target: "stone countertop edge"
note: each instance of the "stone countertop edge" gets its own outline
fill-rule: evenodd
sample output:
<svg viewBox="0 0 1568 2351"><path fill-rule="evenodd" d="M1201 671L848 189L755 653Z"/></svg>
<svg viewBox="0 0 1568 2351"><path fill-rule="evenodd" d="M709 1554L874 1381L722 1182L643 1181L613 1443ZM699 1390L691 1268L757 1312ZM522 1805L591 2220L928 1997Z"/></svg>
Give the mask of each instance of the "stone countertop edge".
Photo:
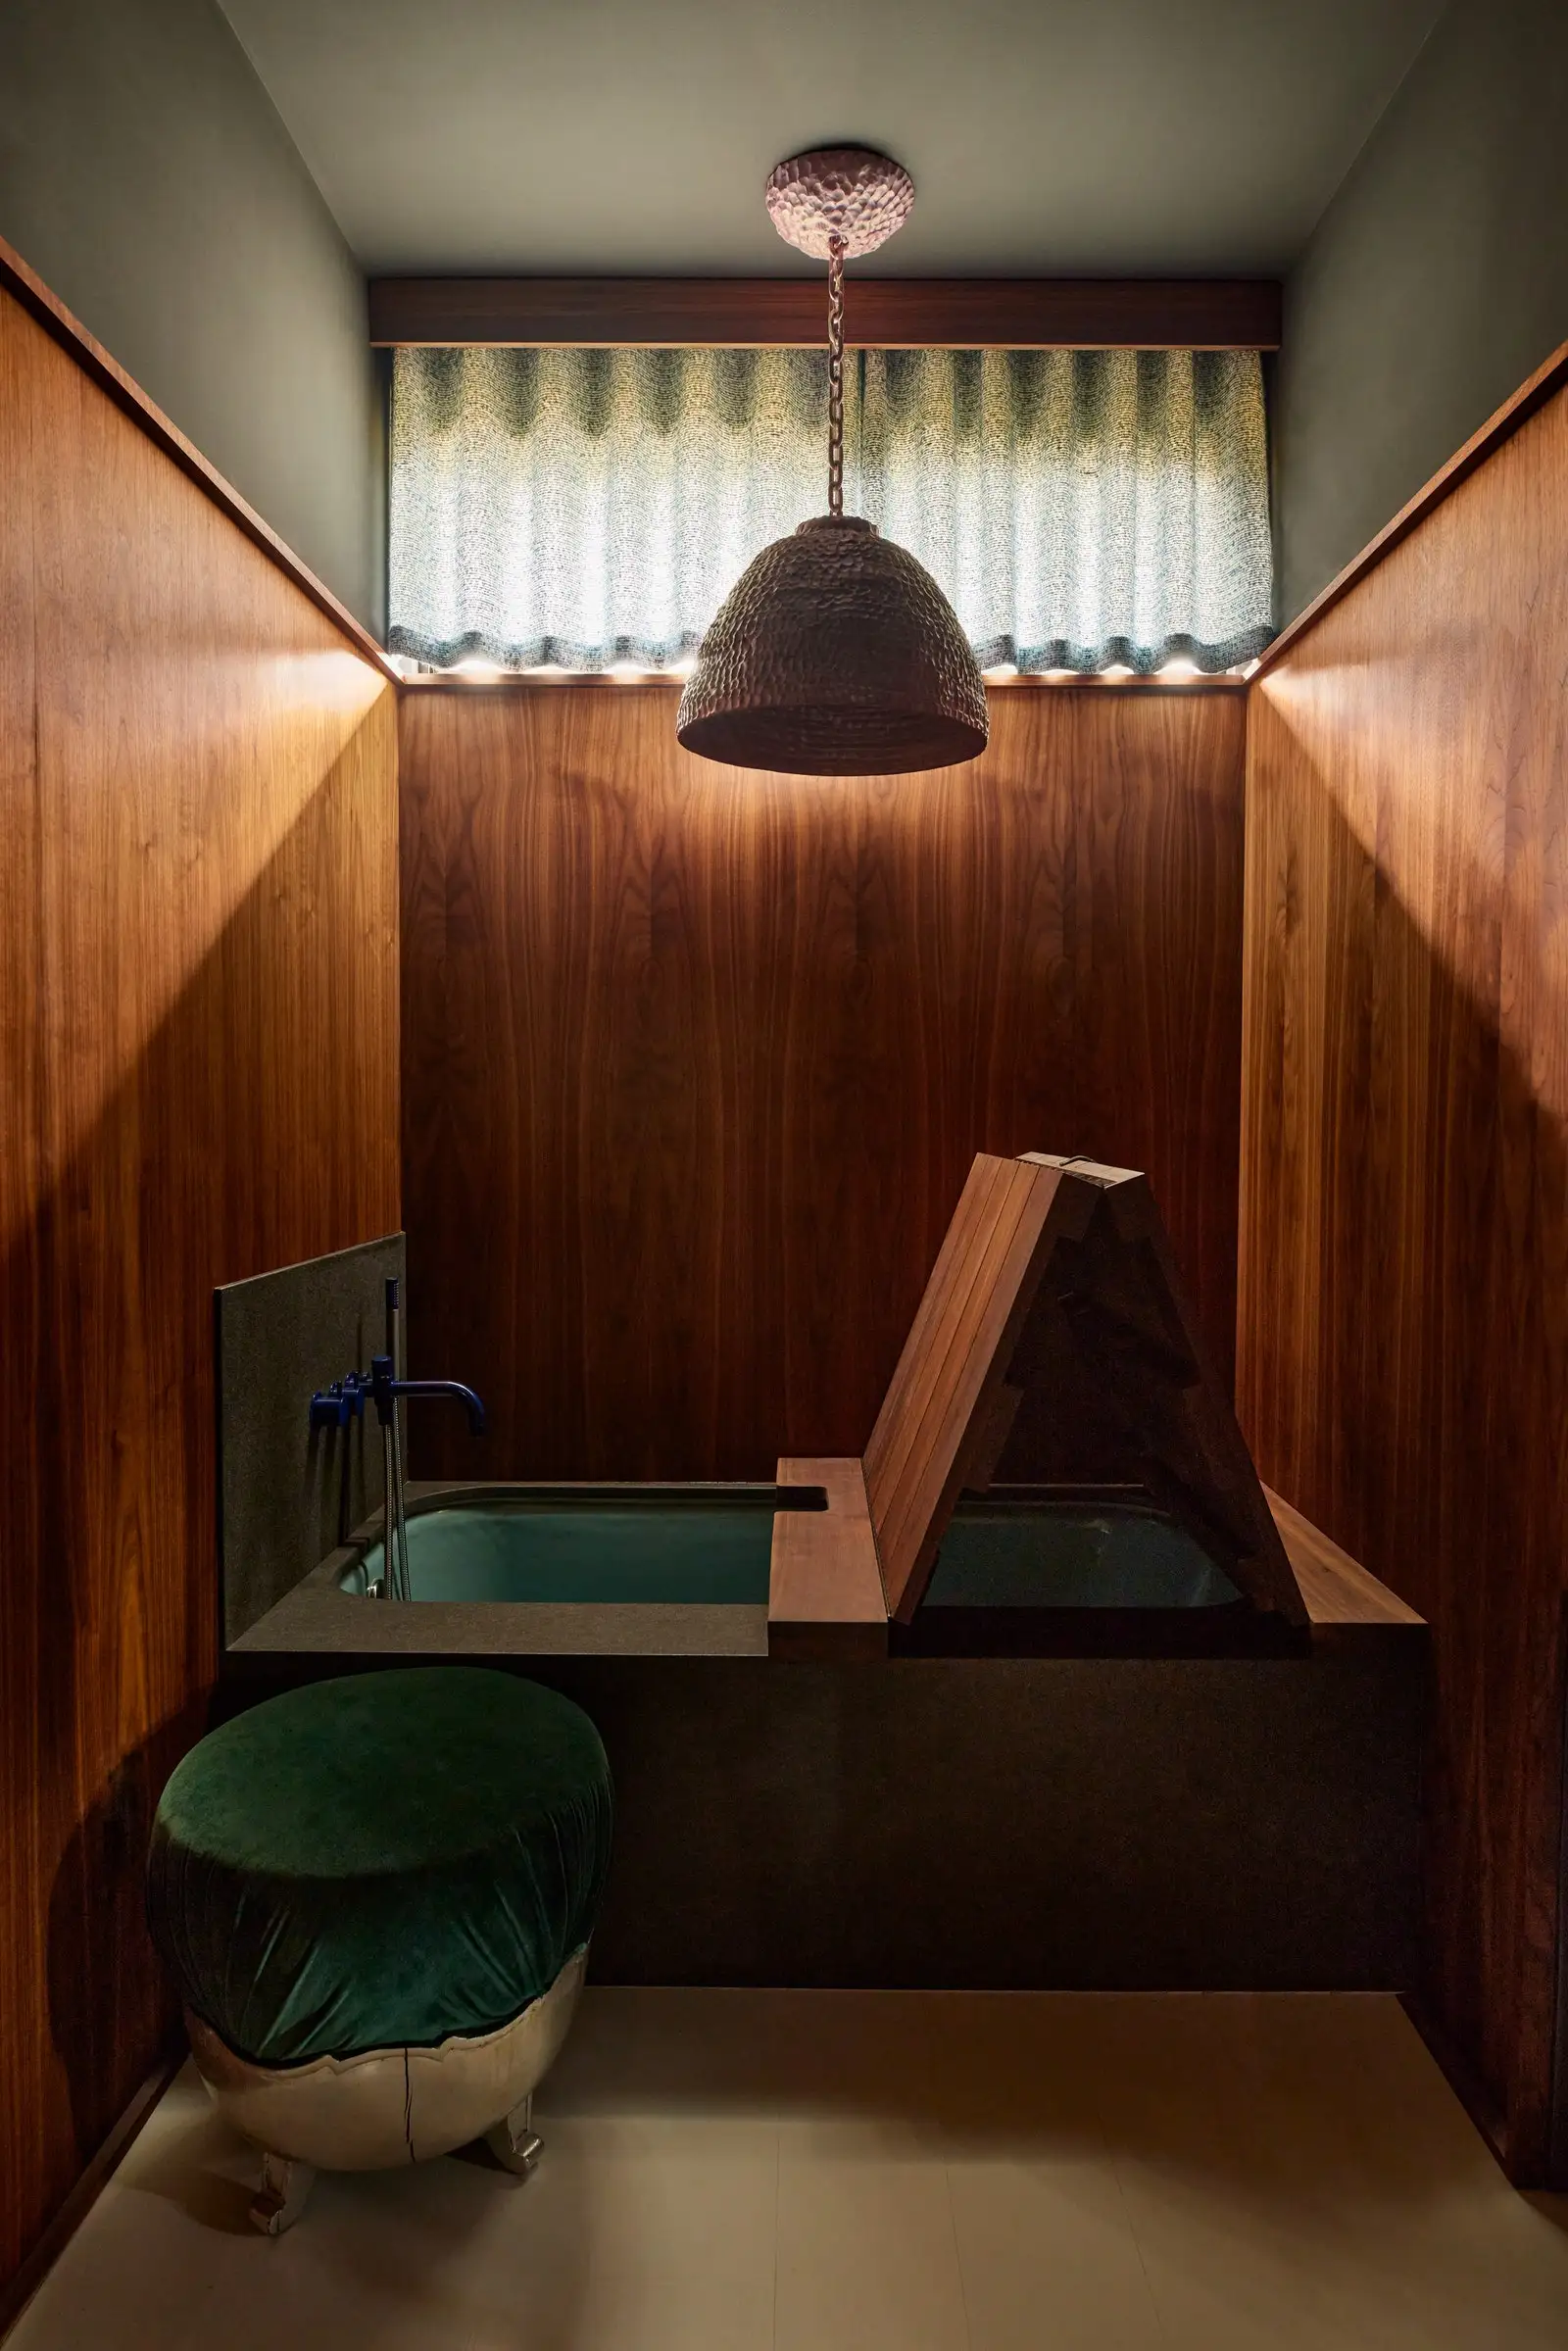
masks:
<svg viewBox="0 0 1568 2351"><path fill-rule="evenodd" d="M766 1603L686 1604L412 1601L387 1603L338 1591L336 1578L357 1554L347 1550L334 1553L229 1647L228 1654L335 1653L448 1656L462 1653L517 1656L760 1656L768 1654Z"/></svg>

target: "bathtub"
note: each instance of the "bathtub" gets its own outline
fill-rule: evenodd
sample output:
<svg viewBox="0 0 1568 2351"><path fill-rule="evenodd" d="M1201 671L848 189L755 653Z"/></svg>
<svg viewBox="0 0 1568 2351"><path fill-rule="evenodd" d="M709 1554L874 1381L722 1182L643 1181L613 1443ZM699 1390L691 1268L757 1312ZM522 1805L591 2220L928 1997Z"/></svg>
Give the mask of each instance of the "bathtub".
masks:
<svg viewBox="0 0 1568 2351"><path fill-rule="evenodd" d="M940 1546L929 1585L911 1625L890 1627L894 1653L924 1655L1182 1655L1277 1648L1289 1637L1254 1608L1196 1535L1137 1488L1050 1489L994 1487L983 1496L959 1497Z"/></svg>
<svg viewBox="0 0 1568 2351"><path fill-rule="evenodd" d="M599 1724L617 1779L617 1848L595 1963L614 1983L1034 1985L1083 1988L1403 1987L1413 1965L1426 1647L1419 1623L1371 1622L1354 1594L1307 1646L1253 1608L1195 1536L1136 1489L1015 1490L959 1501L914 1622L880 1628L880 1663L794 1659L769 1643L768 1534L826 1540L835 1523L812 1465L791 1461L775 1484L640 1489L421 1482L409 1489L413 1602L367 1597L380 1571L378 1518L334 1550L225 1650L220 1702L226 1712L317 1675L433 1659L481 1658L563 1691Z"/></svg>
<svg viewBox="0 0 1568 2351"><path fill-rule="evenodd" d="M415 1602L632 1605L766 1605L775 1509L826 1507L821 1490L717 1486L498 1489L475 1498L422 1498L408 1518L411 1595ZM1030 1493L958 1501L923 1604L928 1608L1205 1609L1234 1606L1243 1595L1193 1536L1151 1502L1097 1489L1068 1494ZM355 1596L379 1596L385 1568L381 1542L373 1539L339 1570L338 1588Z"/></svg>
<svg viewBox="0 0 1568 2351"><path fill-rule="evenodd" d="M828 1508L822 1488L771 1482L560 1485L514 1482L411 1482L407 1492L411 1600L383 1599L382 1521L378 1511L229 1645L231 1653L292 1651L338 1655L744 1657L768 1656L769 1568L777 1520L816 1516Z"/></svg>
<svg viewBox="0 0 1568 2351"><path fill-rule="evenodd" d="M444 1646L452 1624L486 1619L524 1645L571 1645L623 1647L647 1639L661 1645L731 1653L766 1650L772 1532L779 1511L822 1511L827 1495L814 1486L714 1485L553 1486L416 1490L409 1514L410 1595L416 1611L439 1613ZM1192 1653L1256 1643L1261 1621L1228 1576L1190 1532L1136 1489L1016 1489L958 1500L914 1626L891 1629L894 1650L919 1654ZM397 1616L381 1600L383 1558L379 1528L368 1529L331 1567L336 1592L374 1606L378 1621ZM406 1625L404 1645L419 1637Z"/></svg>
<svg viewBox="0 0 1568 2351"><path fill-rule="evenodd" d="M410 1602L384 1600L381 1519L368 1522L234 1646L410 1655L776 1655L777 1527L802 1518L832 1533L828 1494L820 1485L777 1483L411 1485L408 1509ZM876 1595L866 1654L1098 1656L1279 1653L1286 1630L1253 1607L1196 1536L1137 1488L996 1488L955 1505L926 1596L910 1626L889 1625Z"/></svg>
<svg viewBox="0 0 1568 2351"><path fill-rule="evenodd" d="M818 1489L782 1489L773 1483L501 1488L470 1497L423 1497L411 1506L408 1524L411 1597L415 1603L642 1606L767 1606L774 1513L780 1508L825 1509L827 1496ZM384 1572L383 1543L374 1539L340 1570L338 1588L356 1596L379 1595Z"/></svg>

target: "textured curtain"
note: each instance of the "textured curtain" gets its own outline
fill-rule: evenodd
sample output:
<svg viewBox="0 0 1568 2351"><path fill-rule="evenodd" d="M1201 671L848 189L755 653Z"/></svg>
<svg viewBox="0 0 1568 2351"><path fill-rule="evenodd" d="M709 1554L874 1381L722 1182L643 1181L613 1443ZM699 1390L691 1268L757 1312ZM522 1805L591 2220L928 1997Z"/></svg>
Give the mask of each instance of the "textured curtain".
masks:
<svg viewBox="0 0 1568 2351"><path fill-rule="evenodd" d="M445 667L470 657L511 668L664 668L689 661L723 596L758 550L826 507L826 358L812 351L419 349L398 350L393 380L389 641L392 651ZM1259 358L1250 352L933 352L854 354L847 369L846 503L919 557L948 594L984 666L1095 671L1116 663L1147 672L1179 656L1211 672L1250 659L1269 641L1271 593L1266 440Z"/></svg>

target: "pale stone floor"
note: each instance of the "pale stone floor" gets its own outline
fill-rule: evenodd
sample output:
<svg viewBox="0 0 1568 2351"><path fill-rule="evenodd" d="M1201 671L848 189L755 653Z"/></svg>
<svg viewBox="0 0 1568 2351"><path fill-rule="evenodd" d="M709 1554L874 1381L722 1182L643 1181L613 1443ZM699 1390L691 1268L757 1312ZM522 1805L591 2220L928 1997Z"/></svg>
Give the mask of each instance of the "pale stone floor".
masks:
<svg viewBox="0 0 1568 2351"><path fill-rule="evenodd" d="M546 2154L534 2179L518 2183L470 2155L378 2176L323 2178L299 2228L270 2242L246 2226L253 2157L214 2117L189 2068L175 2082L20 2325L10 2351L1568 2351L1568 2201L1513 2194L1393 1999L1327 1995L1013 1995L625 1990L590 1989L566 2051L536 2105Z"/></svg>

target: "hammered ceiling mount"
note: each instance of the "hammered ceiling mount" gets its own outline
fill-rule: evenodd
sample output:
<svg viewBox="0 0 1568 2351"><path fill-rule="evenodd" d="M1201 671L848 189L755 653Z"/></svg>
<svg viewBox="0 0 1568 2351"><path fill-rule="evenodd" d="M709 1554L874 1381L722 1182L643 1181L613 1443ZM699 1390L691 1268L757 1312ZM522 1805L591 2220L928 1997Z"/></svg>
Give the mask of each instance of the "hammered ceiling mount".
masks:
<svg viewBox="0 0 1568 2351"><path fill-rule="evenodd" d="M852 258L874 252L905 223L914 201L914 185L907 171L890 157L858 145L808 150L776 166L765 185L765 202L775 229L786 242L820 261L831 258L833 238L838 237L843 257Z"/></svg>

